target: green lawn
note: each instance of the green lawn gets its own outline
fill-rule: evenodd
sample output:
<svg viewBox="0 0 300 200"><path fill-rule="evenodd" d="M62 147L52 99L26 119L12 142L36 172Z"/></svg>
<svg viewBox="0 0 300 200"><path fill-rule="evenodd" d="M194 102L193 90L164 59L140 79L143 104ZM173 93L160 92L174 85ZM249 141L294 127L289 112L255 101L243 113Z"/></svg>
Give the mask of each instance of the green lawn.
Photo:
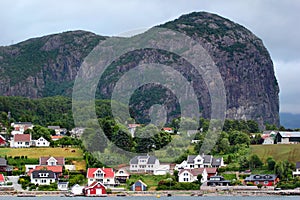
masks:
<svg viewBox="0 0 300 200"><path fill-rule="evenodd" d="M166 179L166 176L164 175L146 175L148 174L142 175L143 174L139 175L134 174L130 176L129 183L136 182L137 180L141 180L146 184L149 189L147 190L155 190L159 182L160 181Z"/></svg>
<svg viewBox="0 0 300 200"><path fill-rule="evenodd" d="M264 162L268 157L272 157L277 161L288 160L288 161L293 163L298 162L300 161L300 144L275 144L273 145L251 145L250 149L252 154L257 154Z"/></svg>

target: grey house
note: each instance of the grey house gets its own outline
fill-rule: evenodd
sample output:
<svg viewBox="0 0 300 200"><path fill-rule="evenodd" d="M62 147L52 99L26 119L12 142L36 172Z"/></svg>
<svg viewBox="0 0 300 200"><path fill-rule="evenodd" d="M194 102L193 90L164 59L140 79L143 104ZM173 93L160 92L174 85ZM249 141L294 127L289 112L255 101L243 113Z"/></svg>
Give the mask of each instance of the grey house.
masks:
<svg viewBox="0 0 300 200"><path fill-rule="evenodd" d="M154 173L154 171L160 167L160 163L158 159L154 156L151 156L148 155L144 156L137 156L133 157L130 161L130 171L133 172L150 173Z"/></svg>

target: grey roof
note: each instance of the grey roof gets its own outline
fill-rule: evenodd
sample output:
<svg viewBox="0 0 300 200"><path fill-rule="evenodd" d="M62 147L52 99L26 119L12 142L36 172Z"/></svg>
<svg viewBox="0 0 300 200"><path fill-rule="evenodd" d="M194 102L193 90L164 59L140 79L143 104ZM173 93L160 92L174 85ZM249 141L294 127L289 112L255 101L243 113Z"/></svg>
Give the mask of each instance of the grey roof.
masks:
<svg viewBox="0 0 300 200"><path fill-rule="evenodd" d="M134 157L130 160L130 164L138 164L138 160L141 159L147 159L147 164L155 164L155 163L157 159L155 156L136 156Z"/></svg>
<svg viewBox="0 0 300 200"><path fill-rule="evenodd" d="M36 170L32 172L32 177L35 178L46 178L44 179L48 178L52 178L51 179L55 178L55 173L53 171L47 170ZM45 173L49 175L47 176L41 176L41 174L45 174Z"/></svg>
<svg viewBox="0 0 300 200"><path fill-rule="evenodd" d="M245 181L252 181L250 182L255 181L274 181L277 177L277 175L271 174L267 174L263 175L250 175L250 176L245 178Z"/></svg>
<svg viewBox="0 0 300 200"><path fill-rule="evenodd" d="M212 166L221 166L221 164L222 158L213 158L212 161Z"/></svg>
<svg viewBox="0 0 300 200"><path fill-rule="evenodd" d="M0 158L0 166L7 166L7 162L6 159L2 158Z"/></svg>
<svg viewBox="0 0 300 200"><path fill-rule="evenodd" d="M300 162L296 162L296 169L300 169Z"/></svg>
<svg viewBox="0 0 300 200"><path fill-rule="evenodd" d="M194 163L194 159L195 159L197 155L188 155L187 160L188 165L190 163Z"/></svg>
<svg viewBox="0 0 300 200"><path fill-rule="evenodd" d="M300 132L293 132L279 131L279 133L282 137L286 138L287 137L300 137Z"/></svg>
<svg viewBox="0 0 300 200"><path fill-rule="evenodd" d="M130 164L138 164L138 156L133 157L130 161Z"/></svg>
<svg viewBox="0 0 300 200"><path fill-rule="evenodd" d="M204 160L204 162L202 163L207 164L211 164L212 159L212 155L204 155L202 156Z"/></svg>
<svg viewBox="0 0 300 200"><path fill-rule="evenodd" d="M155 163L157 159L155 156L150 156L148 160L147 164L155 164Z"/></svg>

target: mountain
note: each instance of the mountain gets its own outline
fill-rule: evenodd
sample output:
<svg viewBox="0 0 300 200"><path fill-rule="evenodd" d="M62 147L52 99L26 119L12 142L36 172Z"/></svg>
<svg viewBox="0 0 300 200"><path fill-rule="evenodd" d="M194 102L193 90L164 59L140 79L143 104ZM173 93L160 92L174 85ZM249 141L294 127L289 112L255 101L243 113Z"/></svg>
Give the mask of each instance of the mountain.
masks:
<svg viewBox="0 0 300 200"><path fill-rule="evenodd" d="M185 34L191 37L202 45L210 55L218 68L225 84L227 105L226 117L233 119L243 119L248 120L252 119L258 122L261 126L266 123L279 125L279 88L274 72L273 63L267 50L260 39L244 27L229 20L214 14L203 12L196 12L181 16L177 19L158 26L159 27L171 29ZM75 78L81 64L90 51L100 42L108 38L84 31L72 31L28 40L11 46L0 47L0 95L9 96L20 96L32 98L38 98L59 95L70 96ZM191 82L199 100L199 107L202 111L202 117L210 118L211 103L208 90L202 78L194 74L186 61L171 53L163 52L156 49L141 49L143 50L130 52L112 64L105 76L101 78L96 96L105 99L109 99L116 83L124 72L134 68L139 63L146 63L150 61L171 66L185 76ZM178 101L170 91L158 85L147 84L138 89L131 99L130 103L132 116L142 119L147 118L140 123L146 123L149 110L153 104L167 104L167 113L175 117L179 115L179 108Z"/></svg>

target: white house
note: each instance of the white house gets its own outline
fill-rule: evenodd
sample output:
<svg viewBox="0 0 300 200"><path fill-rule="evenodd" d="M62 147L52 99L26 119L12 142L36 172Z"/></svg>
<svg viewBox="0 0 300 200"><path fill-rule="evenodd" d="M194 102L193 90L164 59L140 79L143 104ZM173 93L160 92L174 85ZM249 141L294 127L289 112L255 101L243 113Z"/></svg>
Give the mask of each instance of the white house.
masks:
<svg viewBox="0 0 300 200"><path fill-rule="evenodd" d="M67 131L67 129L63 128L62 128L59 126L49 126L46 128L54 130L56 135L65 135Z"/></svg>
<svg viewBox="0 0 300 200"><path fill-rule="evenodd" d="M54 157L50 156L52 157L40 157L39 161L39 165L43 166L47 165L48 166L54 166L59 165L63 166L65 165L65 161L64 157Z"/></svg>
<svg viewBox="0 0 300 200"><path fill-rule="evenodd" d="M31 122L14 122L16 123L11 123L11 127L15 128L14 129L11 133L13 135L18 134L22 134L28 129L33 129L34 126L33 125Z"/></svg>
<svg viewBox="0 0 300 200"><path fill-rule="evenodd" d="M36 170L31 173L31 183L35 184L44 185L51 185L49 184L54 183L56 178L55 173L49 170Z"/></svg>
<svg viewBox="0 0 300 200"><path fill-rule="evenodd" d="M296 162L296 171L292 171L294 172L292 173L294 177L296 176L300 176L300 162Z"/></svg>
<svg viewBox="0 0 300 200"><path fill-rule="evenodd" d="M71 189L71 193L75 195L81 195L83 194L82 190L83 192L84 186L81 186L77 184L75 184Z"/></svg>
<svg viewBox="0 0 300 200"><path fill-rule="evenodd" d="M120 168L115 174L115 178L118 182L119 180L119 183L127 183L125 182L129 179L130 175L124 168Z"/></svg>
<svg viewBox="0 0 300 200"><path fill-rule="evenodd" d="M158 168L154 169L154 170L153 174L156 175L167 175L165 174L170 173L170 165L166 164L164 165L160 165Z"/></svg>
<svg viewBox="0 0 300 200"><path fill-rule="evenodd" d="M63 191L67 191L68 190L68 186L69 182L58 182L57 185L58 190Z"/></svg>
<svg viewBox="0 0 300 200"><path fill-rule="evenodd" d="M128 124L128 129L132 137L136 136L135 135L136 128L142 126L139 124Z"/></svg>
<svg viewBox="0 0 300 200"><path fill-rule="evenodd" d="M37 140L34 140L33 142L33 146L40 147L49 147L50 146L50 142L45 139L46 138L41 137Z"/></svg>
<svg viewBox="0 0 300 200"><path fill-rule="evenodd" d="M105 186L114 186L115 184L115 174L112 168L88 168L87 174L88 184L89 185L90 185L94 182L99 182Z"/></svg>
<svg viewBox="0 0 300 200"><path fill-rule="evenodd" d="M191 169L213 167L217 167L217 168L225 166L224 162L222 157L218 158L215 158L211 155L207 155L201 154L203 155L188 155L187 160L186 160L179 164L176 164L175 169L175 170L184 169Z"/></svg>
<svg viewBox="0 0 300 200"><path fill-rule="evenodd" d="M194 169L181 169L178 174L178 181L181 182L193 182L198 180L197 177L200 173L202 176L201 183L207 181L208 175L206 168L198 168Z"/></svg>
<svg viewBox="0 0 300 200"><path fill-rule="evenodd" d="M160 168L160 163L158 159L154 156L151 156L147 155L145 156L136 156L130 160L130 171L133 172L151 173L154 173L155 170Z"/></svg>
<svg viewBox="0 0 300 200"><path fill-rule="evenodd" d="M17 134L15 135L14 135L10 142L10 147L15 148L26 148L31 146L31 135L29 134Z"/></svg>

